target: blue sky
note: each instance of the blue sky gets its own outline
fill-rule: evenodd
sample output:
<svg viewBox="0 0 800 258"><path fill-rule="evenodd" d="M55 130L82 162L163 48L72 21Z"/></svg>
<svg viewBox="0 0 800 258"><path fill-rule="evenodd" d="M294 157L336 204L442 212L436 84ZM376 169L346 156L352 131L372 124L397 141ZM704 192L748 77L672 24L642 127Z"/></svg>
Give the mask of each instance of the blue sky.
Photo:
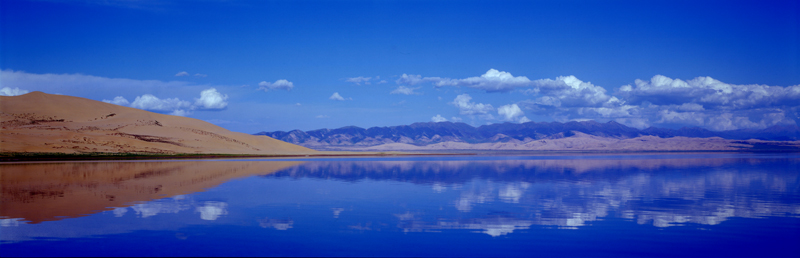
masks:
<svg viewBox="0 0 800 258"><path fill-rule="evenodd" d="M182 115L208 121L234 131L249 133L279 130L387 126L433 121L460 121L476 126L489 123L537 121L612 120L637 128L697 126L717 131L797 124L800 107L800 5L795 1L646 1L176 1L34 1L0 0L0 95L13 95L36 90L106 101L162 113Z"/></svg>

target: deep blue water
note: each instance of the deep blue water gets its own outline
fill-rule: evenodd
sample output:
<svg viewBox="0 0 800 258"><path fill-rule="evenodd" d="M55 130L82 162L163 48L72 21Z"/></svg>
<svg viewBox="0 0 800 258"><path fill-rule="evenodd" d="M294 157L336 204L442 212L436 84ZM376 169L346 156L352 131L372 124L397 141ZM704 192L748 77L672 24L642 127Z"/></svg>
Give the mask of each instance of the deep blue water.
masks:
<svg viewBox="0 0 800 258"><path fill-rule="evenodd" d="M800 155L796 154L698 154L531 156L457 156L276 160L227 160L143 162L87 162L2 165L4 219L0 220L0 256L402 256L655 257L798 257L800 251ZM116 173L128 167L144 171L100 181L76 179L81 171L105 171L107 165ZM152 201L143 191L167 191L217 178L221 181L187 193L161 196ZM146 199L103 207L77 205L100 195L110 201L133 197ZM40 185L16 177L10 173L40 173ZM76 208L52 203L73 196ZM56 194L41 197L42 187L59 188ZM229 179L216 171L231 171ZM27 217L8 216L25 213Z"/></svg>

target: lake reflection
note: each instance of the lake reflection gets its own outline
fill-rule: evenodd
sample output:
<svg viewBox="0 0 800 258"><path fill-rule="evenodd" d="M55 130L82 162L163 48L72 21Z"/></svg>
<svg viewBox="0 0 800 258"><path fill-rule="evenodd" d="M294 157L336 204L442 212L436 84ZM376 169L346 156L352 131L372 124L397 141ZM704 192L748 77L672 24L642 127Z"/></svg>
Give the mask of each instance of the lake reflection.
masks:
<svg viewBox="0 0 800 258"><path fill-rule="evenodd" d="M170 162L85 162L2 165L3 202L0 216L2 252L14 255L206 255L317 256L321 255L412 256L687 256L738 256L796 254L800 249L792 244L800 240L800 156L793 154L709 154L701 155L523 156L315 159L291 161L250 160ZM43 245L57 253L30 248Z"/></svg>
<svg viewBox="0 0 800 258"><path fill-rule="evenodd" d="M129 206L144 218L163 212L177 212L186 208L158 203L134 203L175 196L177 201L183 197L177 195L193 193L216 186L231 179L261 174L267 174L302 162L215 162L191 161L189 162L77 162L55 163L11 164L0 165L2 169L2 205L0 205L0 215L11 221L25 220L31 223L77 217L100 211L113 209L115 214L122 216L128 209L118 207ZM217 208L213 203L199 208L210 218Z"/></svg>
<svg viewBox="0 0 800 258"><path fill-rule="evenodd" d="M783 160L708 158L696 159L683 159L583 160L501 160L479 161L433 161L311 162L269 175L269 177L314 178L336 179L357 182L361 180L387 180L429 185L433 193L454 192L458 197L448 203L462 213L469 213L478 208L489 208L504 203L514 207L515 212L481 218L462 220L449 220L443 217L429 222L408 213L396 216L401 220L400 227L407 231L424 231L446 229L483 229L485 233L496 236L527 228L531 225L549 225L567 229L574 229L589 222L608 217L611 210L616 217L634 220L640 224L651 224L657 227L666 227L691 223L715 225L731 217L755 218L770 216L782 216L797 217L800 213L798 160Z"/></svg>

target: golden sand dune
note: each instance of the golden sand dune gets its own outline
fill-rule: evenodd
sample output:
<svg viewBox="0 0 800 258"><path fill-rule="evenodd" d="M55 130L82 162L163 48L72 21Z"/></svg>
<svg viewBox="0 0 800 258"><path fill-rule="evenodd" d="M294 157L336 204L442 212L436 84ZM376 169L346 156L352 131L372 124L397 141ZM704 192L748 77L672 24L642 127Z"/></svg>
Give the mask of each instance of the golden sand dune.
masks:
<svg viewBox="0 0 800 258"><path fill-rule="evenodd" d="M197 119L160 114L77 97L32 92L21 96L0 96L0 152L82 153L93 152L118 153L152 153L167 154L184 153L249 154L309 154L317 151L267 137L233 132Z"/></svg>
<svg viewBox="0 0 800 258"><path fill-rule="evenodd" d="M85 162L9 164L0 165L0 183L2 194L0 206L0 217L9 218L22 218L33 223L83 216L116 207L126 207L141 202L197 192L214 187L229 180L254 175L266 175L303 162L274 161L181 161L179 162Z"/></svg>

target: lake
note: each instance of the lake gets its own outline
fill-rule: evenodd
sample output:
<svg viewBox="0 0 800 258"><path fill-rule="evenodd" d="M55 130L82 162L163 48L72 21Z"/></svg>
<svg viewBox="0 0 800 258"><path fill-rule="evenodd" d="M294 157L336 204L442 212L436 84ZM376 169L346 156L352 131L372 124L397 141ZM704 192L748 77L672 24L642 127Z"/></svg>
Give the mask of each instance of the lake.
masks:
<svg viewBox="0 0 800 258"><path fill-rule="evenodd" d="M3 196L0 208L0 255L7 256L483 256L698 257L796 257L800 250L800 154L794 153L687 153L679 154L426 156L408 157L148 161L0 163Z"/></svg>

